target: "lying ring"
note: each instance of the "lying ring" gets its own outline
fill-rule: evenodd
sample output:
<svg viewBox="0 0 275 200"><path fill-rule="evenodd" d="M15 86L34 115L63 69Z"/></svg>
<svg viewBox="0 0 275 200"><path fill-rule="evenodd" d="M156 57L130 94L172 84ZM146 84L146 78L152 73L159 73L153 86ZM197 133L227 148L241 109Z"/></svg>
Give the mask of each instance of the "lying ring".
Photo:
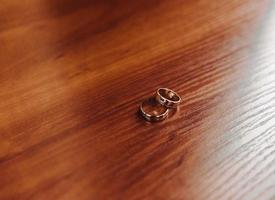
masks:
<svg viewBox="0 0 275 200"><path fill-rule="evenodd" d="M175 108L180 104L182 100L180 96L177 93L170 89L166 88L160 88L157 90L156 99L161 105L168 107L166 108Z"/></svg>
<svg viewBox="0 0 275 200"><path fill-rule="evenodd" d="M167 118L169 112L168 108L165 107L159 104L158 103L154 98L151 98L147 100L140 104L140 111L142 115L146 120L150 122L154 122L161 121ZM148 104L153 108L151 112L145 111L144 107L146 103L150 103ZM157 110L157 108L161 110L159 113Z"/></svg>

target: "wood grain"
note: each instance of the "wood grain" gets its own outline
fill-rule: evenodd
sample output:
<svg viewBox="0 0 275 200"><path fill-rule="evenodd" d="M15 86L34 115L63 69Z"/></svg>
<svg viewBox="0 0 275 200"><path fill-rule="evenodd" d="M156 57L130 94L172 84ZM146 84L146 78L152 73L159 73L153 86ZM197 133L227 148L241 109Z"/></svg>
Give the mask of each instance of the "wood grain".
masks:
<svg viewBox="0 0 275 200"><path fill-rule="evenodd" d="M136 1L114 0L19 0L2 0L0 6L0 200L7 200L76 200L146 200L223 199L258 200L275 199L275 10L275 5L273 0L215 0L144 0ZM136 115L139 103L144 99L150 97L158 87L169 87L182 95L184 101L175 115L161 123L149 124Z"/></svg>

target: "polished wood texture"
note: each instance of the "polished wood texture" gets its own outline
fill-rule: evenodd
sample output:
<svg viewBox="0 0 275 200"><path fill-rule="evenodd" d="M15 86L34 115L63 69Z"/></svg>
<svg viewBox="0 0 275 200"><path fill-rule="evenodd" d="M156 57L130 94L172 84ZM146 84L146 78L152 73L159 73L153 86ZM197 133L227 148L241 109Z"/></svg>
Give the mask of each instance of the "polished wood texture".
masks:
<svg viewBox="0 0 275 200"><path fill-rule="evenodd" d="M2 0L0 6L0 200L134 200L235 199L259 200L275 199L275 5L273 0L143 0L136 1L111 0ZM136 114L140 102L151 96L158 87L168 87L180 93L184 100L176 114L163 122L152 124L147 123Z"/></svg>

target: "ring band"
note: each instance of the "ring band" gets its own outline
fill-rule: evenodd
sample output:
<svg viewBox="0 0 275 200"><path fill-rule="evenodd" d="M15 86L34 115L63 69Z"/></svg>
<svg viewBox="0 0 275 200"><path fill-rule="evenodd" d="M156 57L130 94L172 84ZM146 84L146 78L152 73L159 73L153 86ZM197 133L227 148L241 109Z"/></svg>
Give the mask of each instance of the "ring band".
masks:
<svg viewBox="0 0 275 200"><path fill-rule="evenodd" d="M168 108L164 107L164 111L159 114L154 113L152 114L147 113L144 109L144 107L143 109L145 101L144 102L140 104L140 111L142 115L146 120L150 122L154 122L161 121L167 118L169 112Z"/></svg>
<svg viewBox="0 0 275 200"><path fill-rule="evenodd" d="M170 89L166 88L160 88L157 90L156 99L161 105L162 105L168 108L175 108L180 104L182 100L180 96L177 93Z"/></svg>

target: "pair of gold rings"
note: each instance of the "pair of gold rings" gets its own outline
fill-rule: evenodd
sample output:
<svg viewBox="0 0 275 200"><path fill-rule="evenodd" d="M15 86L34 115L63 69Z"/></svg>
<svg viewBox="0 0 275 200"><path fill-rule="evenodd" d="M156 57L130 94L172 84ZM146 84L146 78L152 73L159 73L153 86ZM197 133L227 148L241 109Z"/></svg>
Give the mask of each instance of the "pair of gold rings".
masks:
<svg viewBox="0 0 275 200"><path fill-rule="evenodd" d="M154 122L161 121L167 118L170 109L174 109L178 107L182 100L180 96L177 93L170 89L166 88L159 88L156 93L155 97L154 98L150 98L142 103L140 106L140 111L142 115L147 121Z"/></svg>

